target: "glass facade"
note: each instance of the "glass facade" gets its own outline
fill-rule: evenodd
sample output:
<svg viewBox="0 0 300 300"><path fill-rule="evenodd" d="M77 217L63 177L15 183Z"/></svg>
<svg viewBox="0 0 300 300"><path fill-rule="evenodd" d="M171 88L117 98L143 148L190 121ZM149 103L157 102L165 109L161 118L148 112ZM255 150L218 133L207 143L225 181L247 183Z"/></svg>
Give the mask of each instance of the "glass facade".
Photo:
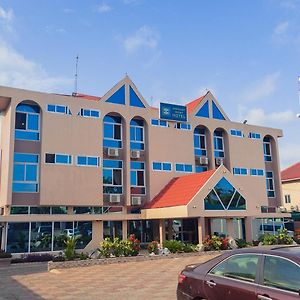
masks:
<svg viewBox="0 0 300 300"><path fill-rule="evenodd" d="M103 224L103 232L104 238L112 238L110 239L117 238L122 239L122 221L104 221Z"/></svg>
<svg viewBox="0 0 300 300"><path fill-rule="evenodd" d="M204 200L205 210L246 210L246 202L242 195L223 177L207 196Z"/></svg>
<svg viewBox="0 0 300 300"><path fill-rule="evenodd" d="M122 180L123 175L122 166L123 166L123 162L119 160L103 160L103 193L106 194L121 194L123 193L123 189L122 185L123 179Z"/></svg>
<svg viewBox="0 0 300 300"><path fill-rule="evenodd" d="M145 181L145 163L143 162L131 161L130 166L131 168L130 173L131 193L133 195L142 195L146 194Z"/></svg>

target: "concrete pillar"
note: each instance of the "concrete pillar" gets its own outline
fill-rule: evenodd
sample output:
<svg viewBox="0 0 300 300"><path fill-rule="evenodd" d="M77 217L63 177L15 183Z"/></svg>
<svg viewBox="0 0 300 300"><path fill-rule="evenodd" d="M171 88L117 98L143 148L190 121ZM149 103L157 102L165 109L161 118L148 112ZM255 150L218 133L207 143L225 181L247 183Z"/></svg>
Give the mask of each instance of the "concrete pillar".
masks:
<svg viewBox="0 0 300 300"><path fill-rule="evenodd" d="M100 244L103 240L103 221L93 221L92 224L92 239L84 249L84 252L89 252L96 249L97 248L99 248Z"/></svg>
<svg viewBox="0 0 300 300"><path fill-rule="evenodd" d="M227 220L226 218L227 232L227 236L229 236L233 238L235 238L234 229L234 222L233 218L228 218Z"/></svg>
<svg viewBox="0 0 300 300"><path fill-rule="evenodd" d="M204 217L200 217L197 219L198 225L198 243L202 243L202 242L205 238L206 232L205 223L205 219Z"/></svg>
<svg viewBox="0 0 300 300"><path fill-rule="evenodd" d="M172 240L173 238L173 219L169 219L168 222L168 240Z"/></svg>
<svg viewBox="0 0 300 300"><path fill-rule="evenodd" d="M164 219L160 219L159 222L159 243L162 245L165 239L165 221Z"/></svg>
<svg viewBox="0 0 300 300"><path fill-rule="evenodd" d="M128 225L127 220L122 220L122 238L123 240L127 240L128 236Z"/></svg>
<svg viewBox="0 0 300 300"><path fill-rule="evenodd" d="M250 217L245 217L245 227L246 241L248 242L252 242L252 222L254 220Z"/></svg>

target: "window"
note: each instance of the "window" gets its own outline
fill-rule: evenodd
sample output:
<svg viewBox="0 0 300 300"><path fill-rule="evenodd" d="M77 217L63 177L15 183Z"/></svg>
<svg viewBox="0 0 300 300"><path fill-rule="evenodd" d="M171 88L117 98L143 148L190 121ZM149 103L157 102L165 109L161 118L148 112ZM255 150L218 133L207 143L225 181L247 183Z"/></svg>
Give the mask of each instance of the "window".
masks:
<svg viewBox="0 0 300 300"><path fill-rule="evenodd" d="M124 85L121 87L113 94L105 101L107 102L117 104L125 105L126 104L125 95L125 85Z"/></svg>
<svg viewBox="0 0 300 300"><path fill-rule="evenodd" d="M154 171L171 171L172 169L172 164L168 162L153 162L152 167Z"/></svg>
<svg viewBox="0 0 300 300"><path fill-rule="evenodd" d="M223 177L206 197L204 201L205 210L246 210L246 202L242 195L234 188L232 184Z"/></svg>
<svg viewBox="0 0 300 300"><path fill-rule="evenodd" d="M70 115L72 114L70 108L69 110L68 106L62 105L48 104L47 107L47 111L51 113L66 114Z"/></svg>
<svg viewBox="0 0 300 300"><path fill-rule="evenodd" d="M144 124L143 120L137 119L132 119L130 122L130 149L133 150L144 150Z"/></svg>
<svg viewBox="0 0 300 300"><path fill-rule="evenodd" d="M176 128L182 130L191 130L191 125L188 123L181 123L179 122L175 124L174 128Z"/></svg>
<svg viewBox="0 0 300 300"><path fill-rule="evenodd" d="M300 267L296 264L289 260L274 256L266 256L264 263L264 276L263 281L265 286L278 288L283 290L290 291L294 292L298 294L300 287L300 280L299 282L300 274Z"/></svg>
<svg viewBox="0 0 300 300"><path fill-rule="evenodd" d="M248 136L249 138L254 139L260 139L261 138L261 134L253 132L250 132Z"/></svg>
<svg viewBox="0 0 300 300"><path fill-rule="evenodd" d="M103 140L103 145L104 147L113 148L122 148L122 130L121 117L115 116L106 115L104 118L103 123L103 135L104 139Z"/></svg>
<svg viewBox="0 0 300 300"><path fill-rule="evenodd" d="M130 106L137 107L145 108L145 106L141 100L135 92L131 86L129 86L130 88L130 92L129 90L130 96Z"/></svg>
<svg viewBox="0 0 300 300"><path fill-rule="evenodd" d="M15 130L15 139L18 140L32 140L36 141L40 139L40 108L36 105L24 104L20 104L16 107Z"/></svg>
<svg viewBox="0 0 300 300"><path fill-rule="evenodd" d="M253 176L263 176L264 174L264 170L260 169L250 169L250 175Z"/></svg>
<svg viewBox="0 0 300 300"><path fill-rule="evenodd" d="M220 110L217 106L214 101L212 101L212 105L213 117L215 119L221 120L225 120L225 118Z"/></svg>
<svg viewBox="0 0 300 300"><path fill-rule="evenodd" d="M178 164L178 162L175 166L176 173L177 172L193 172L193 166L190 164Z"/></svg>
<svg viewBox="0 0 300 300"><path fill-rule="evenodd" d="M205 156L207 155L206 144L206 140L205 129L203 128L195 128L194 133L194 150L195 156Z"/></svg>
<svg viewBox="0 0 300 300"><path fill-rule="evenodd" d="M79 113L80 116L94 118L99 118L100 116L100 112L98 110L84 109L82 108Z"/></svg>
<svg viewBox="0 0 300 300"><path fill-rule="evenodd" d="M231 129L230 132L232 136L243 137L243 132L241 130Z"/></svg>
<svg viewBox="0 0 300 300"><path fill-rule="evenodd" d="M13 192L32 193L38 192L38 183L39 185L38 176L38 169L39 157L37 154L19 153L14 153L14 159L13 182Z"/></svg>
<svg viewBox="0 0 300 300"><path fill-rule="evenodd" d="M233 170L233 174L236 175L245 175L243 176L247 175L247 169L245 168L240 168L234 167Z"/></svg>
<svg viewBox="0 0 300 300"><path fill-rule="evenodd" d="M122 175L123 177L122 169L122 165L123 165L122 161L118 160L103 160L103 193L106 194L122 194L123 190L122 189Z"/></svg>
<svg viewBox="0 0 300 300"><path fill-rule="evenodd" d="M285 203L289 204L290 202L291 204L291 199L290 195L286 195L284 196L285 198Z"/></svg>
<svg viewBox="0 0 300 300"><path fill-rule="evenodd" d="M269 171L266 171L266 179L267 195L270 198L276 197L275 196L274 183L273 172Z"/></svg>
<svg viewBox="0 0 300 300"><path fill-rule="evenodd" d="M210 271L210 274L231 278L237 279L249 282L255 282L259 257L258 255L250 254L244 255L236 255L232 256L218 265Z"/></svg>
<svg viewBox="0 0 300 300"><path fill-rule="evenodd" d="M151 119L151 125L154 126L165 127L169 127L169 125L167 121L163 120L155 119Z"/></svg>
<svg viewBox="0 0 300 300"><path fill-rule="evenodd" d="M64 154L58 154L46 153L45 156L45 163L53 164L57 164L70 165L72 164L72 155Z"/></svg>
<svg viewBox="0 0 300 300"><path fill-rule="evenodd" d="M91 156L77 156L77 165L80 166L92 166L97 167L101 164L99 164L100 159L99 157Z"/></svg>
<svg viewBox="0 0 300 300"><path fill-rule="evenodd" d="M196 173L200 173L204 172L208 170L208 167L204 166L195 166L195 171Z"/></svg>
<svg viewBox="0 0 300 300"><path fill-rule="evenodd" d="M146 193L145 186L145 163L143 162L131 162L130 165L131 169L130 173L131 193L136 195L139 194L144 194Z"/></svg>
<svg viewBox="0 0 300 300"><path fill-rule="evenodd" d="M209 104L208 99L198 111L195 116L200 117L210 118L209 117Z"/></svg>
<svg viewBox="0 0 300 300"><path fill-rule="evenodd" d="M271 162L272 160L271 145L271 141L269 137L265 137L263 140L263 146L264 154L264 158L265 162Z"/></svg>
<svg viewBox="0 0 300 300"><path fill-rule="evenodd" d="M223 132L219 130L216 130L214 133L214 153L215 157L223 158L225 157L224 146Z"/></svg>

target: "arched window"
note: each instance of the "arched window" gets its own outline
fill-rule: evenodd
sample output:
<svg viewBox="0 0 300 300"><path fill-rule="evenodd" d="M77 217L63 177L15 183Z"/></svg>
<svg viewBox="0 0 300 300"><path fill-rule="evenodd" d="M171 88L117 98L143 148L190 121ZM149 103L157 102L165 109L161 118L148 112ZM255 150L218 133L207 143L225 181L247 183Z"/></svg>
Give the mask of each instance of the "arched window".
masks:
<svg viewBox="0 0 300 300"><path fill-rule="evenodd" d="M214 154L215 158L225 158L225 147L224 138L224 134L223 130L219 129L216 129L214 132Z"/></svg>
<svg viewBox="0 0 300 300"><path fill-rule="evenodd" d="M22 102L16 107L15 128L15 140L29 140L36 141L40 140L40 107L36 104L29 102Z"/></svg>
<svg viewBox="0 0 300 300"><path fill-rule="evenodd" d="M267 162L271 162L272 160L271 139L271 137L270 136L266 136L265 138L264 136L263 143L264 157L264 161Z"/></svg>
<svg viewBox="0 0 300 300"><path fill-rule="evenodd" d="M133 150L144 150L145 148L145 140L144 121L141 119L135 118L130 121L130 149Z"/></svg>
<svg viewBox="0 0 300 300"><path fill-rule="evenodd" d="M103 147L112 148L122 148L122 121L120 116L108 115L106 115L103 120Z"/></svg>
<svg viewBox="0 0 300 300"><path fill-rule="evenodd" d="M207 154L207 150L206 133L206 129L198 126L198 127L195 128L194 133L194 150L195 156L206 156Z"/></svg>

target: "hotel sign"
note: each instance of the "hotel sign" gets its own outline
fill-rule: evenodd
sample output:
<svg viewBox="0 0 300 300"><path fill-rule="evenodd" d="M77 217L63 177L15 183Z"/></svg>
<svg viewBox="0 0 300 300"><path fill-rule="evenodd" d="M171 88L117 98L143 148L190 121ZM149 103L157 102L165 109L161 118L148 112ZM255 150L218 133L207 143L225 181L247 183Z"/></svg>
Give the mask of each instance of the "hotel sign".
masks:
<svg viewBox="0 0 300 300"><path fill-rule="evenodd" d="M173 104L165 103L160 103L160 119L179 122L187 122L187 110L186 106L177 105Z"/></svg>

